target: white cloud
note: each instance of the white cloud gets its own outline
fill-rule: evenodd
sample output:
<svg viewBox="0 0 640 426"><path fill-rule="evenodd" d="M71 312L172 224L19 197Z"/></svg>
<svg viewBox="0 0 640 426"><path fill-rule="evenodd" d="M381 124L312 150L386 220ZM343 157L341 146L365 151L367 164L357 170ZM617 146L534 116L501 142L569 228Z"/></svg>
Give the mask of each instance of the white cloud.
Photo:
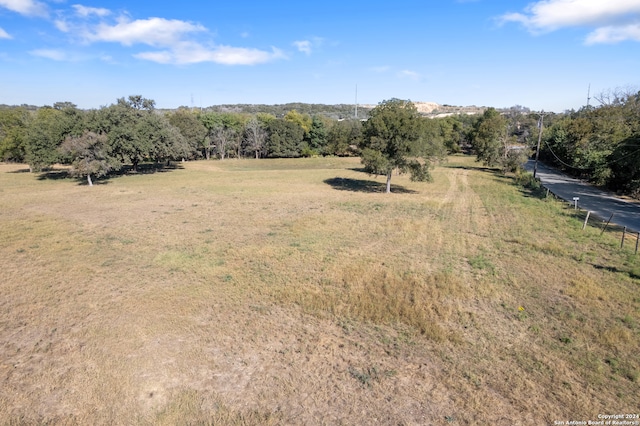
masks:
<svg viewBox="0 0 640 426"><path fill-rule="evenodd" d="M199 24L175 19L167 19L156 17L145 19L133 19L127 15L114 16L110 10L74 4L72 14L59 13L53 22L56 28L85 45L96 43L116 43L126 47L144 45L152 48L132 54L136 58L163 64L175 64L180 65L210 62L226 65L252 65L264 63L286 57L278 48L265 49L227 46L199 40L195 36L203 34L211 36L207 28ZM33 55L56 60L79 60L61 51L42 49L31 51ZM107 61L114 62L111 57Z"/></svg>
<svg viewBox="0 0 640 426"><path fill-rule="evenodd" d="M203 26L179 20L169 20L162 18L153 18L137 20L132 21L125 17L120 17L116 25L111 25L104 23L99 24L94 31L90 31L84 35L87 41L96 42L116 42L126 46L130 46L139 43L154 46L167 46L180 41L183 35L188 33L206 31Z"/></svg>
<svg viewBox="0 0 640 426"><path fill-rule="evenodd" d="M310 55L312 50L311 45L311 41L307 40L302 40L304 41L294 41L292 45L296 46L299 51L305 53L306 55Z"/></svg>
<svg viewBox="0 0 640 426"><path fill-rule="evenodd" d="M640 24L630 24L630 25L614 27L614 26L601 27L590 33L585 41L586 44L615 43L627 40L631 40L640 42Z"/></svg>
<svg viewBox="0 0 640 426"><path fill-rule="evenodd" d="M575 27L579 26L595 28L585 41L590 44L595 43L621 41L629 39L638 40L636 31L640 17L640 0L542 0L529 4L523 13L507 13L498 18L501 23L516 22L523 24L531 33L539 33L552 31L567 27Z"/></svg>
<svg viewBox="0 0 640 426"><path fill-rule="evenodd" d="M64 61L70 59L64 51L56 49L37 49L29 52L31 55L53 60L58 61Z"/></svg>
<svg viewBox="0 0 640 426"><path fill-rule="evenodd" d="M43 3L33 0L0 0L0 7L5 8L11 11L27 16L37 16L44 17L48 15L47 6Z"/></svg>
<svg viewBox="0 0 640 426"><path fill-rule="evenodd" d="M408 70L403 70L397 73L398 77L403 78L407 78L418 81L422 78L420 74L416 72Z"/></svg>
<svg viewBox="0 0 640 426"><path fill-rule="evenodd" d="M99 8L89 7L77 4L72 6L76 11L76 15L83 17L88 17L94 15L100 17L104 17L110 15L111 11L107 9L103 8Z"/></svg>
<svg viewBox="0 0 640 426"><path fill-rule="evenodd" d="M170 49L161 51L145 52L134 55L138 58L164 64L190 64L206 62L211 62L226 65L254 65L267 62L284 57L283 53L279 50L273 47L271 52L257 49L226 46L217 46L210 48L205 47L195 42L183 42L175 45Z"/></svg>
<svg viewBox="0 0 640 426"><path fill-rule="evenodd" d="M12 39L12 38L4 29L0 28L0 39Z"/></svg>

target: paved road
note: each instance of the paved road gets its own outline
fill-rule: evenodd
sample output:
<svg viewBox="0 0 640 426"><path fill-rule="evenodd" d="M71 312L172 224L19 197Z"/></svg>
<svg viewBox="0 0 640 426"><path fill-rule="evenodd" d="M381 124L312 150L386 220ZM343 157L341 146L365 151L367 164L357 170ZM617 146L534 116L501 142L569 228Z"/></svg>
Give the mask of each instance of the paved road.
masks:
<svg viewBox="0 0 640 426"><path fill-rule="evenodd" d="M640 203L631 203L617 197L611 193L600 189L576 179L567 176L539 162L536 176L541 180L542 184L557 196L572 203L573 197L579 197L578 205L581 209L589 211L601 218L608 220L612 213L614 214L612 222L622 226L626 226L630 231L640 232ZM532 172L534 167L534 161L530 160L526 165L526 169Z"/></svg>

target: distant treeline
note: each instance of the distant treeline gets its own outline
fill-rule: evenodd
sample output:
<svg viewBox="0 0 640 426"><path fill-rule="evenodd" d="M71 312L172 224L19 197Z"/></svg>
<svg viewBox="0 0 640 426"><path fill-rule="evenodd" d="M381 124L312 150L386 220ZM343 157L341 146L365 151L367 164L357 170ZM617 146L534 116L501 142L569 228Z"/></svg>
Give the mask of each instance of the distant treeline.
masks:
<svg viewBox="0 0 640 426"><path fill-rule="evenodd" d="M369 110L359 107L357 120L353 105L331 105L292 103L281 105L220 105L203 109L183 107L173 110L158 110L154 101L137 95L118 99L115 103L98 109L82 110L67 101L44 107L0 105L0 161L27 163L32 171L42 171L57 163L72 165L72 174L85 177L100 176L126 168L136 170L141 163L154 162L158 167L171 161L207 159L297 157L323 155L345 156L358 155L362 140L362 120L368 117ZM540 158L594 183L637 196L640 192L640 93L610 93L599 96L601 106L545 115ZM422 118L422 138L430 147L439 146L446 153L471 152L487 165L512 170L534 149L538 140L540 115L521 105L499 110L489 108L479 115L461 114L438 118Z"/></svg>
<svg viewBox="0 0 640 426"><path fill-rule="evenodd" d="M72 173L88 178L101 176L125 168L136 170L141 163L153 162L158 165L177 160L219 159L248 157L253 158L297 157L323 155L345 156L357 155L362 136L362 119L335 119L330 114L348 110L346 106L337 106L333 109L322 105L291 104L266 108L235 106L201 109L184 107L174 110L162 111L155 108L155 101L139 96L118 99L114 104L91 110L82 110L68 102L59 102L49 106L33 109L22 106L0 108L0 160L27 163L33 172L42 171L57 163L72 165ZM459 152L465 141L471 121L448 117L436 120L423 119L424 138L450 152ZM300 111L292 109L286 107L299 107Z"/></svg>
<svg viewBox="0 0 640 426"><path fill-rule="evenodd" d="M249 114L266 113L278 118L282 118L290 111L294 110L302 114L306 114L311 116L320 115L337 120L350 119L356 118L356 106L352 104L342 104L332 105L318 104L295 103L269 105L263 104L240 104L220 105L210 106L201 110L207 112L211 111L216 112L228 112L244 114ZM357 119L367 119L370 108L358 106L357 111Z"/></svg>

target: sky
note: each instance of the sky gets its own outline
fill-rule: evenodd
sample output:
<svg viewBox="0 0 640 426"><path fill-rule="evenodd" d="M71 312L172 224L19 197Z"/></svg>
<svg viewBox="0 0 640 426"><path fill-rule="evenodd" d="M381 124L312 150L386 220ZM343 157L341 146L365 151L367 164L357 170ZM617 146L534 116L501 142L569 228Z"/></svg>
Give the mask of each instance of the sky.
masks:
<svg viewBox="0 0 640 426"><path fill-rule="evenodd" d="M280 104L292 102L335 104L375 104L393 98L449 105L507 107L519 105L535 110L561 112L596 103L599 94L619 90L637 90L640 85L640 0L550 0L528 1L467 0L301 1L220 1L22 0L0 0L0 104L52 105L56 102L70 102L87 109L110 105L122 97L138 95L155 100L157 108L198 107L225 104Z"/></svg>

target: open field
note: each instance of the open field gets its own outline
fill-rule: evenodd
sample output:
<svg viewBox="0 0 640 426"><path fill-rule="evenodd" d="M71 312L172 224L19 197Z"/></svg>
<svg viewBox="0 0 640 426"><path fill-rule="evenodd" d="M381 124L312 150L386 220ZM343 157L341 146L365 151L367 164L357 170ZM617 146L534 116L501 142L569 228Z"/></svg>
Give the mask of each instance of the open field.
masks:
<svg viewBox="0 0 640 426"><path fill-rule="evenodd" d="M0 424L226 424L251 425L310 424L444 424L540 425L569 420L597 420L598 414L640 413L640 255L634 256L632 248L619 249L619 238L583 225L564 204L539 198L515 186L511 179L480 167L469 157L456 156L434 170L432 183L412 183L407 176L393 176L391 194L384 194L384 181L360 172L358 159L233 160L185 163L173 171L117 177L90 188L72 180L38 179L19 165L0 166Z"/></svg>

